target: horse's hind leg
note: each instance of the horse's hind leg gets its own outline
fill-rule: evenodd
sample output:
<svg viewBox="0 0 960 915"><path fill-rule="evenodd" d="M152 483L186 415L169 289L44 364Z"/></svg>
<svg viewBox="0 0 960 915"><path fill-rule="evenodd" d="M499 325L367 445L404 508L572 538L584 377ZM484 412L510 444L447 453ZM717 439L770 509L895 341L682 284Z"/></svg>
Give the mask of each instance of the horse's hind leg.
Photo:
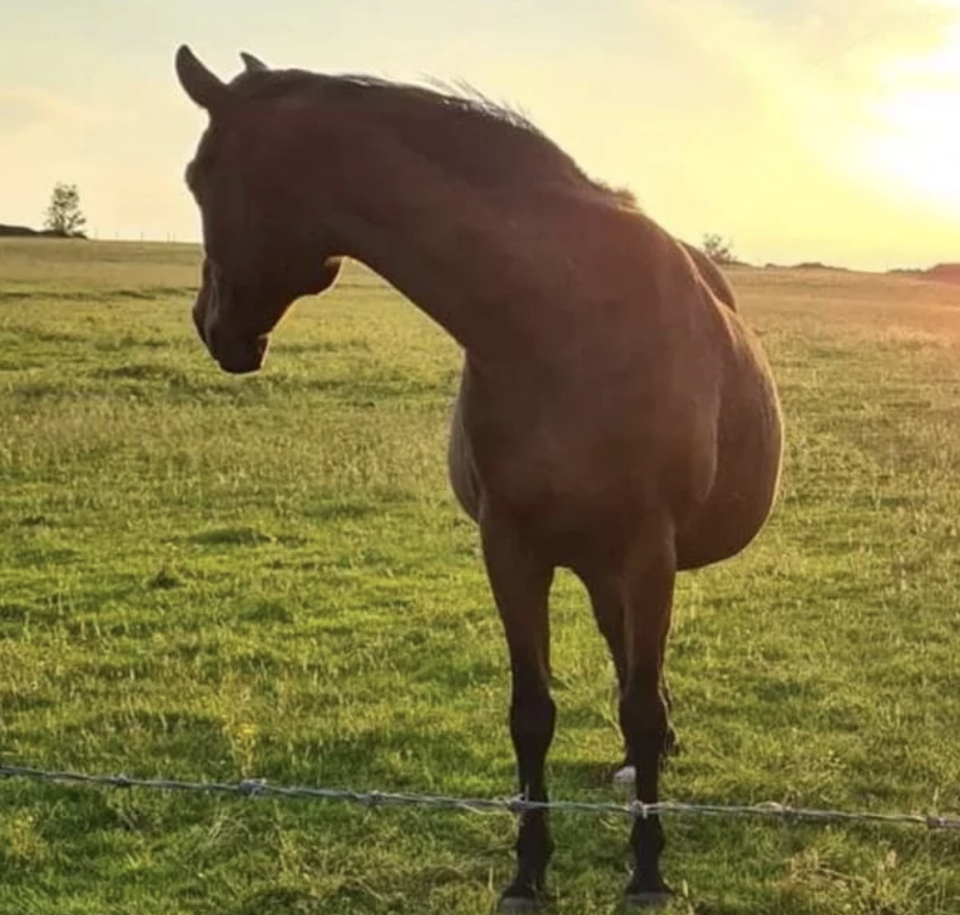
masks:
<svg viewBox="0 0 960 915"><path fill-rule="evenodd" d="M516 754L520 795L528 801L547 801L545 761L555 728L555 705L549 694L549 641L548 598L554 569L535 555L508 521L492 518L486 510L481 516L481 531L485 562L492 590L503 624L508 645L512 675L512 694L510 712L510 730ZM546 810L534 810L521 813L516 845L517 869L514 878L502 894L500 905L501 912L531 911L539 906L544 890L546 869L553 850Z"/></svg>
<svg viewBox="0 0 960 915"><path fill-rule="evenodd" d="M662 693L663 650L670 622L676 566L671 537L663 536L659 540L638 542L623 573L624 617L624 640L626 659L626 686L620 702L621 727L636 770L635 792L637 800L645 804L657 804L661 760L669 731L666 703ZM654 814L635 818L631 836L634 864L632 876L626 890L627 903L633 905L659 904L668 898L670 891L660 874L659 859L665 842L659 816Z"/></svg>
<svg viewBox="0 0 960 915"><path fill-rule="evenodd" d="M589 576L583 579L589 594L594 615L597 625L607 644L617 677L618 695L622 697L626 684L626 657L624 641L624 602L617 582L613 577ZM625 743L624 750L624 758L614 775L614 781L620 783L633 782L633 764L629 749Z"/></svg>
<svg viewBox="0 0 960 915"><path fill-rule="evenodd" d="M619 580L611 576L586 576L584 580L588 591L597 625L607 644L616 673L619 693L621 697L626 687L627 663L624 635L625 603ZM619 784L633 783L635 779L635 763L630 748L624 740L624 758L614 774L614 781ZM674 729L668 724L663 749L662 760L677 751L677 743ZM670 697L665 676L661 671L661 688L668 710L670 706ZM661 653L665 649L665 633Z"/></svg>

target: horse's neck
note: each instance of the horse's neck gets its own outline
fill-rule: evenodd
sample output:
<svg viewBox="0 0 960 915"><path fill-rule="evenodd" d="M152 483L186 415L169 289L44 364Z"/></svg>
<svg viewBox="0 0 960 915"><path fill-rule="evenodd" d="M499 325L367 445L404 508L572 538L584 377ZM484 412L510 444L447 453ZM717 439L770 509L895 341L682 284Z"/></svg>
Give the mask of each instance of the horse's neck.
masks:
<svg viewBox="0 0 960 915"><path fill-rule="evenodd" d="M344 253L366 264L449 332L468 352L480 356L491 351L497 355L509 347L512 333L522 333L523 309L531 304L510 293L510 283L506 281L512 259L508 220L491 204L489 198L455 180L445 180L435 167L407 154L398 172L380 165L380 171L400 177L352 182L356 190L336 218L346 247Z"/></svg>

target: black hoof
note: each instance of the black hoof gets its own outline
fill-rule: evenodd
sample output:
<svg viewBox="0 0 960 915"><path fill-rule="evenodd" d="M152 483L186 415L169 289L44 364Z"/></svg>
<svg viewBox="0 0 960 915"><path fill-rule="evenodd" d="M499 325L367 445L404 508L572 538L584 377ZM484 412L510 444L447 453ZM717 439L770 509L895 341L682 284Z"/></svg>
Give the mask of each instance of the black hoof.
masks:
<svg viewBox="0 0 960 915"><path fill-rule="evenodd" d="M517 896L504 894L499 901L498 908L498 913L520 913L537 912L542 911L544 904L543 899L539 896Z"/></svg>
<svg viewBox="0 0 960 915"><path fill-rule="evenodd" d="M644 879L633 878L627 887L625 893L625 904L628 909L656 908L664 906L672 899L673 892L657 873L652 876Z"/></svg>
<svg viewBox="0 0 960 915"><path fill-rule="evenodd" d="M542 875L532 877L528 874L520 874L503 892L497 910L502 913L516 913L541 911L546 901L543 890L544 880Z"/></svg>
<svg viewBox="0 0 960 915"><path fill-rule="evenodd" d="M670 901L673 895L669 892L663 892L654 891L650 892L627 893L625 897L625 907L630 910L660 908L666 906Z"/></svg>

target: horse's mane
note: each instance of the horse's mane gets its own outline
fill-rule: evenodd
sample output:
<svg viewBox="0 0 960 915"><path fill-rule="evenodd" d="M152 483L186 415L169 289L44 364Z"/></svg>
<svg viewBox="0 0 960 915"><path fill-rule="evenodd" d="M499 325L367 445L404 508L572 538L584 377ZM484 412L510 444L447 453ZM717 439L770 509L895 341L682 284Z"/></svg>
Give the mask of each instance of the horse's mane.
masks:
<svg viewBox="0 0 960 915"><path fill-rule="evenodd" d="M494 102L466 83L451 85L433 81L432 87L400 82L364 75L324 75L298 69L243 73L234 82L234 90L244 98L299 96L318 99L345 98L376 107L378 117L397 126L405 144L487 190L531 190L548 185L580 185L607 196L620 206L636 207L635 197L627 190L615 189L586 175L573 159L535 126L526 114L512 107Z"/></svg>

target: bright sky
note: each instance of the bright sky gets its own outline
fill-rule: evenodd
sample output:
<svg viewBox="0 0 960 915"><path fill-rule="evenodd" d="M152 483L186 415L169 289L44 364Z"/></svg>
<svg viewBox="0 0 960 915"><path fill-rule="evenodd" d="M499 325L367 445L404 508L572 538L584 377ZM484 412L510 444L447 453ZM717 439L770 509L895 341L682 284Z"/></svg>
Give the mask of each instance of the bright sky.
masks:
<svg viewBox="0 0 960 915"><path fill-rule="evenodd" d="M239 70L238 50L248 50L271 64L337 72L366 72L399 79L464 79L491 96L519 105L595 177L632 188L647 211L673 232L697 243L706 231L732 238L736 252L751 262L816 260L870 269L960 260L960 0L484 0L236 0L202 3L191 0L0 0L0 193L0 222L39 225L55 181L77 183L90 231L101 237L197 239L200 221L181 177L206 120L180 90L173 73L173 53L182 41L225 78Z"/></svg>

